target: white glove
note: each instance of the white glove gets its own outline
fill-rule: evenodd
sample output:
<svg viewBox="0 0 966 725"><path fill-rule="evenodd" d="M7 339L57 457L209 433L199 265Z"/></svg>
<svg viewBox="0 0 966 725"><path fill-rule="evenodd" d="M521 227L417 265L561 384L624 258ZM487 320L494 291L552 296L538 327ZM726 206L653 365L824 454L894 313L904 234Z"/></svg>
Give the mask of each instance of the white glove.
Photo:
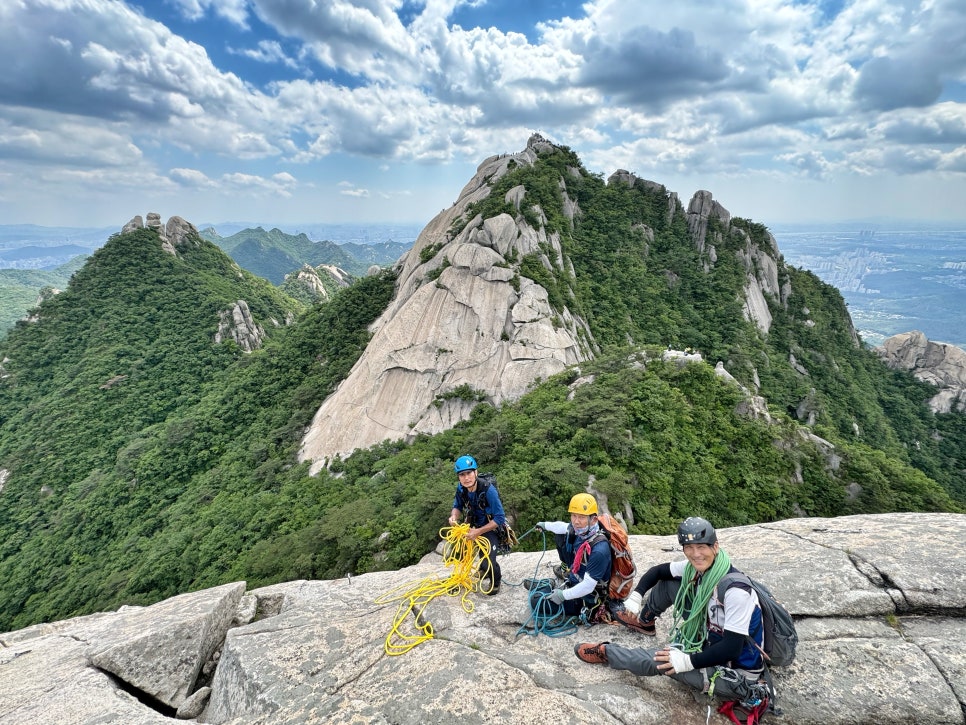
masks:
<svg viewBox="0 0 966 725"><path fill-rule="evenodd" d="M680 650L671 648L669 651L669 661L676 673L685 673L693 670L694 668L692 664L690 655Z"/></svg>
<svg viewBox="0 0 966 725"><path fill-rule="evenodd" d="M627 611L635 615L639 615L642 608L642 595L637 590L633 590L631 594L624 601L624 606Z"/></svg>

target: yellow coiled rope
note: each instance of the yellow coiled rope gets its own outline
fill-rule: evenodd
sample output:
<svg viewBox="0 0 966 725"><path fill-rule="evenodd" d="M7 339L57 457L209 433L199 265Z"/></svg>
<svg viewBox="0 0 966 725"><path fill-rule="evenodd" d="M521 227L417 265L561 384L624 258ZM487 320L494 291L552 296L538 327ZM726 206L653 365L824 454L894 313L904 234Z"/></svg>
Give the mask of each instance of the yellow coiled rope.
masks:
<svg viewBox="0 0 966 725"><path fill-rule="evenodd" d="M378 604L386 604L399 599L392 627L386 638L385 651L388 656L401 655L434 636L432 624L425 618L424 611L431 601L439 596L460 596L462 608L469 614L473 611L474 605L468 594L477 591L487 594L491 589L480 590L480 569L492 571L492 565L483 568L483 561L490 562L490 542L486 537L480 536L472 540L466 538L471 527L466 523L440 529L440 537L444 540L443 559L444 565L453 570L448 578L442 579L434 575L417 582L411 582L398 586L374 600ZM410 632L403 631L404 624L409 621L411 614L412 620ZM492 579L488 579L488 586L493 587Z"/></svg>

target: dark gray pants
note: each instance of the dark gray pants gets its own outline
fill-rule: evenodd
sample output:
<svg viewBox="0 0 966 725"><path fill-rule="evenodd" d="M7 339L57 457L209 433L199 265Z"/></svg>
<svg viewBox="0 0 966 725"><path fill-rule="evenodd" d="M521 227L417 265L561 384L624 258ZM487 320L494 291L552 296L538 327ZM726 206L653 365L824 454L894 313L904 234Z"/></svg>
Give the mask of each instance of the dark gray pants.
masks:
<svg viewBox="0 0 966 725"><path fill-rule="evenodd" d="M499 542L496 530L486 532L483 536L489 541L490 545L489 559L484 559L481 563L479 573L481 579L492 576L494 588L500 586L502 579L502 573L501 568L497 560L497 554L496 550Z"/></svg>
<svg viewBox="0 0 966 725"><path fill-rule="evenodd" d="M754 686L761 674L719 666L672 674L670 677L701 692L707 692L713 677L714 681L713 697L723 700L745 700L752 692ZM611 668L628 671L640 676L652 676L664 674L657 667L658 663L653 656L660 650L667 647L639 648L628 648L614 644L607 644L606 653L608 664Z"/></svg>

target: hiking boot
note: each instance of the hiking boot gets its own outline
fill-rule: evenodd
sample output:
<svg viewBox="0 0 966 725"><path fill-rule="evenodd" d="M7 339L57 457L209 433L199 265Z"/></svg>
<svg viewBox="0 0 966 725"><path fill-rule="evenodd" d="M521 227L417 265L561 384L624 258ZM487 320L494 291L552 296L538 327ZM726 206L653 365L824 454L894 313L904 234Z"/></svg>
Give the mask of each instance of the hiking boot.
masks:
<svg viewBox="0 0 966 725"><path fill-rule="evenodd" d="M500 583L498 582L494 584L490 577L484 577L479 582L478 586L480 593L490 596L497 594L500 588Z"/></svg>
<svg viewBox="0 0 966 725"><path fill-rule="evenodd" d="M606 646L610 642L602 642L597 644L587 643L579 643L574 646L574 653L582 661L592 664L608 664L606 653Z"/></svg>
<svg viewBox="0 0 966 725"><path fill-rule="evenodd" d="M645 615L646 618L639 617L626 610L621 610L614 615L619 623L632 630L641 634L652 637L656 636L655 618L653 616Z"/></svg>
<svg viewBox="0 0 966 725"><path fill-rule="evenodd" d="M570 572L569 567L563 563L561 563L554 567L553 568L553 572L556 577L562 581L566 580Z"/></svg>

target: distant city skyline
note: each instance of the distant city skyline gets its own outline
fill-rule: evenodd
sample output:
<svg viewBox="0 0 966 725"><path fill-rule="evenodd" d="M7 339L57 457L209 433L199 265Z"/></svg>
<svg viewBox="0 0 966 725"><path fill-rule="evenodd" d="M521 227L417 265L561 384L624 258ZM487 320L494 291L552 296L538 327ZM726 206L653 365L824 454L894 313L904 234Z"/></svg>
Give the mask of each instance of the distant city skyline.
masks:
<svg viewBox="0 0 966 725"><path fill-rule="evenodd" d="M398 220L423 225L453 203L485 157L520 151L533 131L575 150L589 171L607 176L621 168L664 185L684 201L704 188L735 215L768 225L885 216L941 220L961 218L966 189L966 4L959 0L725 0L714 4L696 0L522 0L168 0L146 3L117 0L31 0L0 3L0 140L0 223L118 227L134 214L153 211L194 221L275 219L280 224Z"/></svg>

